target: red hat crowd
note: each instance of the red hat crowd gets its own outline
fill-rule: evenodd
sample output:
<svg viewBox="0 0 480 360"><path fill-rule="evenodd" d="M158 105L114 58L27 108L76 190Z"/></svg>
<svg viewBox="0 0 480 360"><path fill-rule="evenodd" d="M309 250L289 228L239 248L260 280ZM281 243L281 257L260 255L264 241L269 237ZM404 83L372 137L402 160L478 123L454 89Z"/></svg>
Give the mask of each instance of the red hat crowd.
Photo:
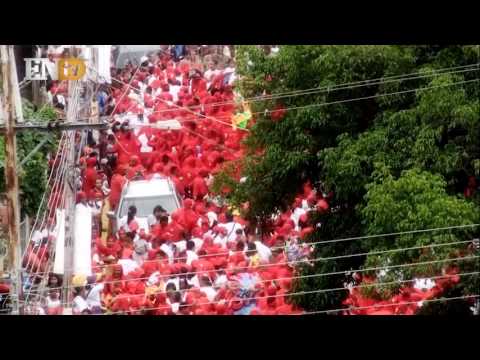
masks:
<svg viewBox="0 0 480 360"><path fill-rule="evenodd" d="M212 194L209 189L213 175L217 174L225 163L241 158L245 152L241 143L248 132L231 126L235 108L232 88L225 79L225 71L208 68L206 77L201 66L185 62L174 62L165 55L153 63L146 62L137 69L128 66L116 77L121 86L113 91L115 107L110 131L101 134L84 149L80 160L82 184L76 201L95 207L92 246L93 271L99 280L87 285L85 281L75 288L74 313L146 314L294 314L303 312L288 302L285 296L291 289L295 260L308 258L310 249L303 248L299 257L290 257L284 249L292 237L303 237L313 231L306 212L315 208L328 209L328 202L307 185L292 210L276 217L273 234L261 240L252 233L248 223L239 216L239 212L228 208L217 194ZM141 229L136 218L136 208L132 207L116 233L101 237L104 224L100 224L102 203L108 202L110 211L117 208L124 185L130 180L150 179L156 174L171 178L183 200L183 206L169 215L161 206L155 207L149 217L149 229ZM161 130L151 125L174 118L181 122L182 130ZM93 305L89 304L90 291L97 288L93 297Z"/></svg>

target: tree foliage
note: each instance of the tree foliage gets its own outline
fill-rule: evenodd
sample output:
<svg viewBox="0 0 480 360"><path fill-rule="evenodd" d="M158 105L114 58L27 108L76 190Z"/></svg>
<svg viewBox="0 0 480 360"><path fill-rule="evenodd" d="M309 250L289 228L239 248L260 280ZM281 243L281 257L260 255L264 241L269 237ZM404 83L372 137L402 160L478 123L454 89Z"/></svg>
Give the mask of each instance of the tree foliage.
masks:
<svg viewBox="0 0 480 360"><path fill-rule="evenodd" d="M227 182L233 190L229 195L230 201L238 205L249 201L248 219L266 217L289 206L305 181L322 182L327 190L334 191L330 214L316 214L322 225L309 239L319 241L344 237L439 227L477 222L480 211L479 194L464 200L463 193L468 176L480 176L480 120L480 96L478 80L479 71L441 70L478 63L478 46L282 46L275 56L267 55L257 46L237 46L237 70L241 77L237 88L248 98L264 94L276 94L313 88L324 89L301 94L289 94L268 100L253 100L251 104L256 119L246 143L248 150L243 166L244 183L237 184L226 173L215 179L218 187ZM456 231L362 241L331 243L316 247L314 257L326 257L443 242L462 241L479 233L475 231ZM371 256L348 258L337 261L318 261L313 268L302 269L304 274L342 271L388 262L392 264L445 257L453 250L450 246L425 254L417 252L396 252L387 258ZM293 299L308 310L321 310L341 307L344 291L297 296ZM300 279L295 286L296 292L342 287L345 279L340 275ZM286 107L285 116L278 121L268 111ZM384 79L403 74L417 74L408 80ZM354 82L381 78L385 81L352 86ZM426 274L434 270L426 268L419 270ZM339 88L334 85L351 84Z"/></svg>
<svg viewBox="0 0 480 360"><path fill-rule="evenodd" d="M48 152L55 148L56 144L55 136L37 131L24 131L17 134L17 159L19 164L42 140L46 135L50 138L48 142L25 163L19 172L19 184L21 192L21 198L20 198L22 214L35 215L46 187L48 164L47 156ZM23 108L25 119L35 119L35 121L44 122L55 119L56 115L55 111L51 106L46 106L37 111L34 108L28 101L24 101ZM5 157L4 137L0 137L0 160L4 161ZM5 176L0 176L0 192L5 192ZM2 167L1 172L5 171Z"/></svg>

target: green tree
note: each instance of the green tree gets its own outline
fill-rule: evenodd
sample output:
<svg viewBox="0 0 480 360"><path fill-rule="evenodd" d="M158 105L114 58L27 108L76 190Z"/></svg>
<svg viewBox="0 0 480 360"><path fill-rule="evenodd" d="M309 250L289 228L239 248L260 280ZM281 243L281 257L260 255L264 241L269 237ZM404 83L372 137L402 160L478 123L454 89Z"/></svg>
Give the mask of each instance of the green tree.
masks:
<svg viewBox="0 0 480 360"><path fill-rule="evenodd" d="M236 48L237 70L241 77L237 88L247 97L335 85L402 74L418 73L424 77L403 81L394 81L305 94L252 102L255 123L245 143L249 152L242 163L243 175L248 178L243 184L237 184L227 172L216 177L215 188L219 189L226 183L232 190L228 200L237 205L249 201L248 219L267 218L271 213L289 206L305 181L322 182L327 191L332 190L335 195L330 205L335 211L315 216L323 224L308 240L318 241L353 236L475 222L480 211L479 194L468 200L461 200L468 176L480 176L479 119L479 82L460 83L478 79L478 71L446 72L436 76L432 70L478 63L478 46L281 46L278 55L268 57L260 48L253 46L240 46ZM385 249L391 249L452 239L467 240L473 232L457 231L423 236L401 237L390 242L386 238L376 242L362 241L328 243L316 247L314 257L326 257ZM346 258L339 261L316 261L315 266L302 269L303 275L355 269L386 260L372 256ZM291 297L307 310L323 310L341 307L346 292L339 291ZM344 276L320 276L302 279L295 284L296 292L343 287ZM390 262L411 261L421 258L419 254L397 252ZM275 121L271 113L265 112L279 107L292 108L281 120ZM441 258L445 253L436 252L428 258ZM367 98L360 101L338 102L354 98ZM472 282L467 282L462 291L467 292ZM396 187L395 195L390 193L388 186ZM410 189L412 193L403 194L401 189ZM373 97L373 96L401 92L395 95ZM406 212L396 212L401 205ZM326 103L331 105L309 106Z"/></svg>
<svg viewBox="0 0 480 360"><path fill-rule="evenodd" d="M366 232L370 234L376 234L412 231L418 229L425 229L474 224L480 220L480 214L474 203L446 193L446 183L441 176L432 174L426 171L410 170L403 172L399 178L395 179L391 176L384 177L377 183L367 185L368 192L365 196L366 204L360 211ZM417 247L465 241L472 239L475 232L473 228L456 229L400 235L381 238L365 239L362 246L373 254L368 255L365 264L367 268L418 262L426 262L458 257L461 256L458 250L465 247L457 244L421 249L375 254L377 252L394 249ZM417 276L438 276L444 267L453 264L444 262L376 272L372 273L379 282L390 282L411 279ZM399 286L384 286L377 289L381 297L390 297ZM458 261L458 265L461 270L464 264L472 260Z"/></svg>
<svg viewBox="0 0 480 360"><path fill-rule="evenodd" d="M55 135L42 133L38 131L25 131L17 133L17 158L19 162L29 154L42 140L45 136L49 136L49 141L35 154L24 164L19 172L19 184L21 192L21 208L22 214L35 215L46 187L48 166L47 154L55 148L57 143ZM27 101L23 101L24 119L34 119L35 121L46 122L56 118L55 110L51 106L46 106L37 111L34 110L33 105ZM5 158L4 138L0 136L0 160L3 162ZM0 178L0 193L5 191L5 179L3 175ZM2 167L1 172L5 171Z"/></svg>

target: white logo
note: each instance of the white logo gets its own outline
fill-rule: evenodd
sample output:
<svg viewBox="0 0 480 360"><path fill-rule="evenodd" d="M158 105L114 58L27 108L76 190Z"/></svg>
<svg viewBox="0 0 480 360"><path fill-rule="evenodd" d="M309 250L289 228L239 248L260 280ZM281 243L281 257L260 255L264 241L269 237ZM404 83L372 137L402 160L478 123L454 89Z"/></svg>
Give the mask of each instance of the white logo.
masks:
<svg viewBox="0 0 480 360"><path fill-rule="evenodd" d="M25 78L28 80L47 80L47 68L46 64L47 58L25 58L26 66L26 74Z"/></svg>

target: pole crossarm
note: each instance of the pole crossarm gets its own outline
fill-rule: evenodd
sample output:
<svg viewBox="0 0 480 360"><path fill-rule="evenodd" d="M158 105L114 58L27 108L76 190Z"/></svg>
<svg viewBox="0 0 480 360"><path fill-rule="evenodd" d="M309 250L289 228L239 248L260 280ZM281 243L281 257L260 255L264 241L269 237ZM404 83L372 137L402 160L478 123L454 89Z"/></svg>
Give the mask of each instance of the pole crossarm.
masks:
<svg viewBox="0 0 480 360"><path fill-rule="evenodd" d="M103 130L107 130L110 126L106 123L93 123L77 122L65 123L58 121L46 123L42 122L33 123L33 122L26 121L25 123L21 124L16 124L14 127L16 131L34 130L51 132L53 131L76 130L88 129ZM6 127L2 125L0 128L0 132L5 132Z"/></svg>

